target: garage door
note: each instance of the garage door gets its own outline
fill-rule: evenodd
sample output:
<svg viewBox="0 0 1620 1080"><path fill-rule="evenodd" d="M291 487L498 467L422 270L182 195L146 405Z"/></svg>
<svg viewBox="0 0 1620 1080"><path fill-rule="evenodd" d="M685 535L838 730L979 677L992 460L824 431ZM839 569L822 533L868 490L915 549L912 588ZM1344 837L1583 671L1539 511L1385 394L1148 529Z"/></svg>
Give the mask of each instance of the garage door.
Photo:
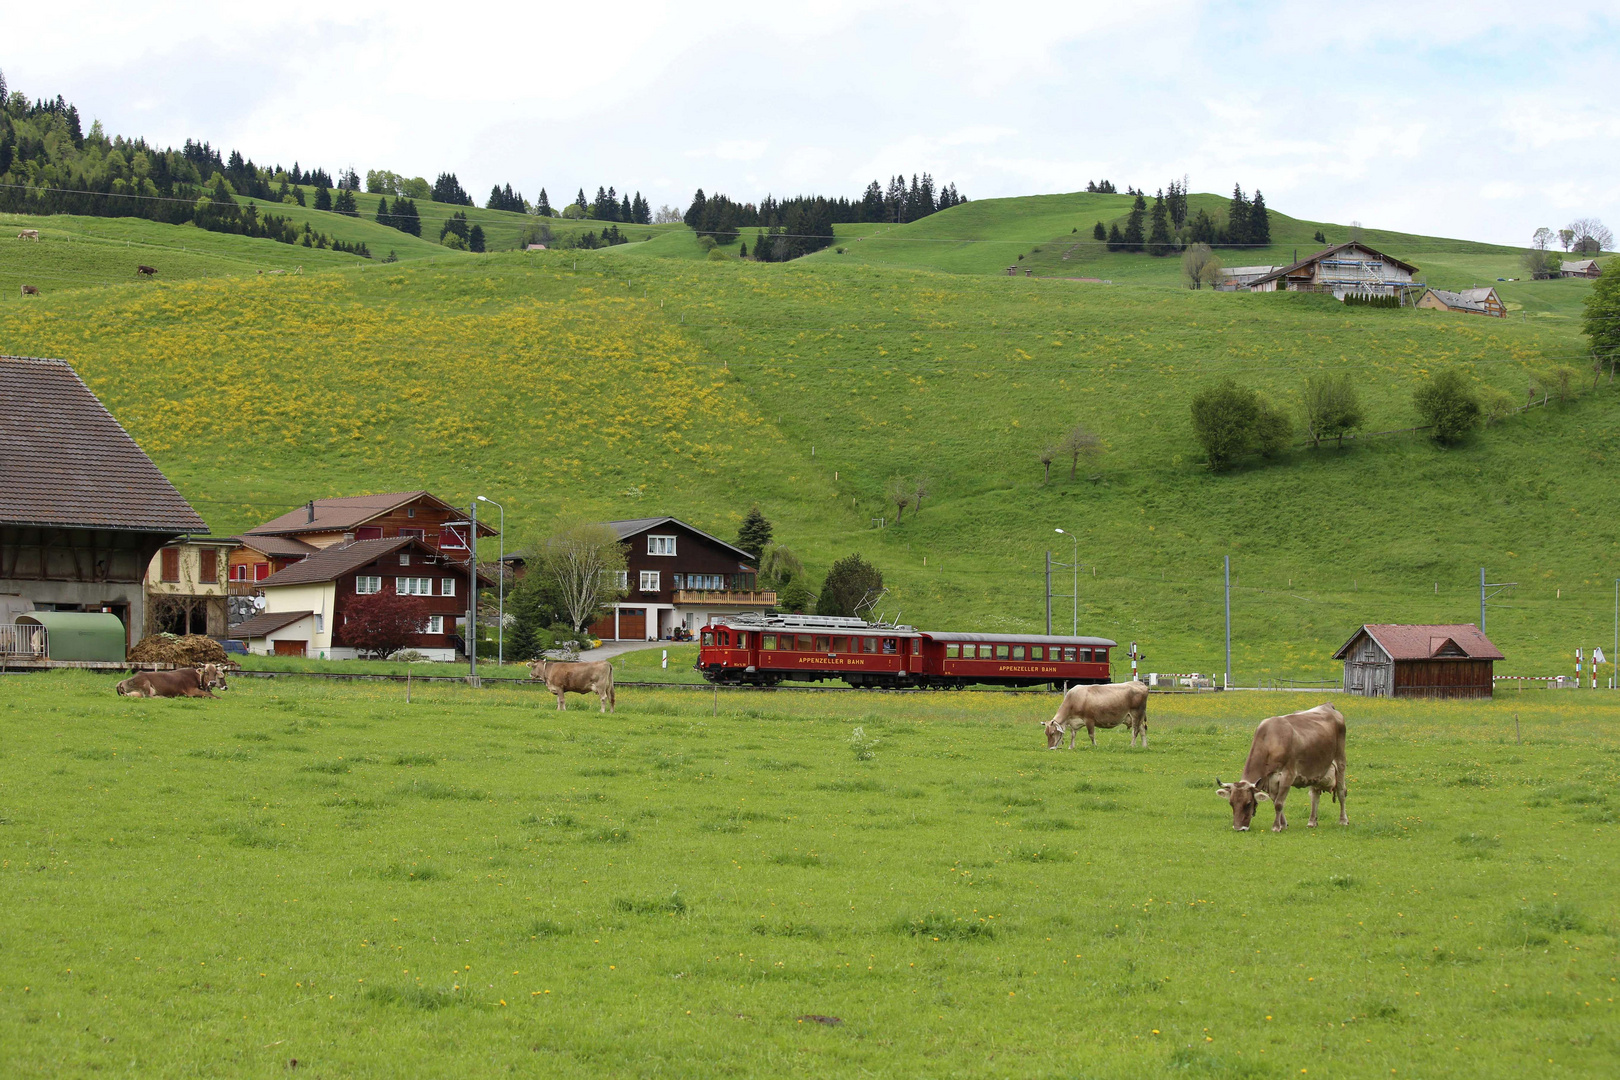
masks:
<svg viewBox="0 0 1620 1080"><path fill-rule="evenodd" d="M274 655L283 656L304 657L306 653L307 640L282 640L278 639L273 642Z"/></svg>
<svg viewBox="0 0 1620 1080"><path fill-rule="evenodd" d="M619 635L620 640L642 640L646 638L646 609L636 608L620 609L618 617Z"/></svg>

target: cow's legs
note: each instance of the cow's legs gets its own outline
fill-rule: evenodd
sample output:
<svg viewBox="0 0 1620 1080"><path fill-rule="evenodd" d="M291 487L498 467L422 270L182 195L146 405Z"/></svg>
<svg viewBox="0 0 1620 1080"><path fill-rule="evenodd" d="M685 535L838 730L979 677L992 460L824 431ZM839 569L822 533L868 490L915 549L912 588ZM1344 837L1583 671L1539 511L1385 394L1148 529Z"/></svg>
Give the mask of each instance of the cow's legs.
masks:
<svg viewBox="0 0 1620 1080"><path fill-rule="evenodd" d="M1318 821L1318 808L1320 791L1314 787L1310 789L1310 800L1311 806L1309 819L1306 827L1313 828L1317 827Z"/></svg>
<svg viewBox="0 0 1620 1080"><path fill-rule="evenodd" d="M1339 824L1347 826L1349 824L1345 807L1345 803L1347 792L1347 781L1345 775L1345 765L1341 761L1338 773L1337 799L1340 809L1340 815Z"/></svg>
<svg viewBox="0 0 1620 1080"><path fill-rule="evenodd" d="M566 711L566 706L563 692L560 691L556 693L558 711Z"/></svg>
<svg viewBox="0 0 1620 1080"><path fill-rule="evenodd" d="M1282 786L1280 793L1274 798L1275 816L1272 832L1279 833L1287 828L1284 805L1289 790L1288 786Z"/></svg>
<svg viewBox="0 0 1620 1080"><path fill-rule="evenodd" d="M1094 748L1096 746L1095 729L1093 723L1088 720L1087 725L1086 725L1091 744Z"/></svg>

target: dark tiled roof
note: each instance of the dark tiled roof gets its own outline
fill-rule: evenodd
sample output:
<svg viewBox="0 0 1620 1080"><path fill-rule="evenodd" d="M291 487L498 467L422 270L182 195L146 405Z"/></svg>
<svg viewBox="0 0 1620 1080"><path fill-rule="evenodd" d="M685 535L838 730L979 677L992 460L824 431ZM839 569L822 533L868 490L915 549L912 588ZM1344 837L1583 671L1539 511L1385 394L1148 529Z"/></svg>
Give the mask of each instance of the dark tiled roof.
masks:
<svg viewBox="0 0 1620 1080"><path fill-rule="evenodd" d="M1372 248L1358 241L1351 241L1332 246L1258 278L1251 282L1251 286L1272 280L1285 278L1290 274L1320 260L1328 258L1350 248L1356 248L1379 258L1412 274L1416 274L1420 269L1416 266Z"/></svg>
<svg viewBox="0 0 1620 1080"><path fill-rule="evenodd" d="M1365 631L1394 660L1418 660L1435 658L1448 654L1474 659L1502 660L1506 658L1475 624L1366 624L1334 655L1334 659L1342 659L1361 632Z"/></svg>
<svg viewBox="0 0 1620 1080"><path fill-rule="evenodd" d="M11 524L116 529L168 533L206 533L207 525L64 360L0 356L0 522Z"/></svg>
<svg viewBox="0 0 1620 1080"><path fill-rule="evenodd" d="M620 539L625 540L667 523L673 523L714 543L741 557L750 568L755 560L752 554L673 517L672 516L612 521L604 523L613 529Z"/></svg>
<svg viewBox="0 0 1620 1080"><path fill-rule="evenodd" d="M310 610L281 612L269 612L257 615L231 628L231 637L238 640L244 640L255 637L262 637L313 614Z"/></svg>
<svg viewBox="0 0 1620 1080"><path fill-rule="evenodd" d="M320 549L256 584L260 587L318 583L332 581L377 559L407 547L414 547L426 555L431 550L412 537L390 538L352 542Z"/></svg>
<svg viewBox="0 0 1620 1080"><path fill-rule="evenodd" d="M305 533L337 532L351 530L408 503L425 498L454 513L461 510L424 490L409 492L315 499L313 521L307 503L248 531L246 535L289 535ZM480 535L494 535L496 531L480 521Z"/></svg>
<svg viewBox="0 0 1620 1080"><path fill-rule="evenodd" d="M245 546L267 556L284 557L304 557L320 549L301 540L291 537L244 534L233 539Z"/></svg>

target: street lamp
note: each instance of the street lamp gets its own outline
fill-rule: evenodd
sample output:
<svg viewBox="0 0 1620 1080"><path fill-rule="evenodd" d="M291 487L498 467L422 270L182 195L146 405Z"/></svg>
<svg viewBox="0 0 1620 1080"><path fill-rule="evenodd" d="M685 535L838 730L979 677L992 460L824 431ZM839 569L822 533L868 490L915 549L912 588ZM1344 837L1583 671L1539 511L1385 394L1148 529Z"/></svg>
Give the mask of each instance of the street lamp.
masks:
<svg viewBox="0 0 1620 1080"><path fill-rule="evenodd" d="M1077 620L1078 604L1078 538L1075 534L1067 532L1061 528L1056 528L1055 532L1069 537L1074 542L1072 605L1072 619L1071 636L1078 636L1078 624Z"/></svg>
<svg viewBox="0 0 1620 1080"><path fill-rule="evenodd" d="M504 507L499 503L479 494L477 500L495 505L500 513L500 553L498 569L498 672L504 661L504 576L505 572L504 557ZM476 592L476 566L475 564L474 588Z"/></svg>

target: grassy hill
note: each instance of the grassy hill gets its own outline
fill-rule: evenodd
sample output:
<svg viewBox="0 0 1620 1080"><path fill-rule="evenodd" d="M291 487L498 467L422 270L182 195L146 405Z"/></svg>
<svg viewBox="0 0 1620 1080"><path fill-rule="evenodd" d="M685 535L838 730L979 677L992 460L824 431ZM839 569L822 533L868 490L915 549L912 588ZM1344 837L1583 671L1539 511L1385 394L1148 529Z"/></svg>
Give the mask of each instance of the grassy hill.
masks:
<svg viewBox="0 0 1620 1080"><path fill-rule="evenodd" d="M514 542L562 511L624 517L669 511L725 536L756 500L817 573L852 549L879 563L894 591L883 608L923 624L1030 630L1042 625L1042 553L1070 558L1057 526L1084 536L1080 621L1088 630L1142 643L1150 670L1211 671L1221 666L1221 556L1233 555L1235 676L1330 676L1329 654L1360 621L1477 619L1477 567L1521 585L1491 612L1490 629L1510 655L1507 671L1561 673L1567 653L1612 639L1611 565L1620 539L1600 476L1620 447L1613 388L1517 415L1452 451L1400 434L1209 476L1189 430L1186 402L1201 385L1228 374L1289 404L1310 371L1347 370L1359 381L1373 432L1415 424L1410 393L1419 380L1450 365L1522 399L1534 371L1585 355L1575 316L1585 281L1502 284L1518 315L1502 321L1427 312L1350 310L1319 296L1192 293L1176 284L1177 260L1107 253L1089 259L1114 286L995 274L1008 258L1129 205L1115 196L1046 196L974 203L786 265L708 261L685 229L601 252L469 255L431 246L433 257L387 265L301 249L143 223L45 219L84 238L20 247L32 270L83 284L34 300L0 293L0 350L67 357L219 531L240 529L312 496L425 486L455 499L479 492L506 503ZM130 260L115 241L122 226L197 261L196 279L101 285ZM1368 241L1425 266L1512 266L1511 249L1367 232ZM1108 447L1099 467L1072 483L1061 465L1043 485L1037 452L1077 421L1096 429ZM881 492L892 475L928 475L932 496L898 525ZM258 276L274 260L305 265L302 278ZM1280 244L1297 228L1274 213ZM1067 625L1068 601L1055 601L1054 624ZM900 241L929 231L944 244Z"/></svg>

